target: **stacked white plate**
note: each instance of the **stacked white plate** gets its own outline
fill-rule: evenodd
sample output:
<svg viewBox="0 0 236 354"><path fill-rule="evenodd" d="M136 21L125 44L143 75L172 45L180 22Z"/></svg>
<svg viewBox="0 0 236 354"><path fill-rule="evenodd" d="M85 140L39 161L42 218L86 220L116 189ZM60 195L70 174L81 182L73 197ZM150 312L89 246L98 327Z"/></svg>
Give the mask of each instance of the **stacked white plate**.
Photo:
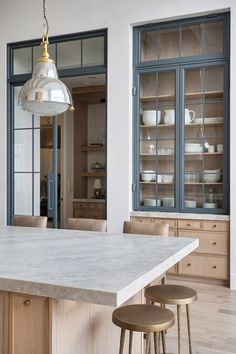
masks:
<svg viewBox="0 0 236 354"><path fill-rule="evenodd" d="M217 203L203 203L203 207L206 208L217 208Z"/></svg>
<svg viewBox="0 0 236 354"><path fill-rule="evenodd" d="M155 200L157 199L153 199L149 198L151 199L144 199L144 206L161 206L161 200L159 199Z"/></svg>
<svg viewBox="0 0 236 354"><path fill-rule="evenodd" d="M168 207L166 208L173 207L174 207L174 198L168 197L162 199L162 203L163 207Z"/></svg>
<svg viewBox="0 0 236 354"><path fill-rule="evenodd" d="M184 207L187 208L196 208L196 200L185 200L184 203Z"/></svg>
<svg viewBox="0 0 236 354"><path fill-rule="evenodd" d="M156 172L153 170L143 170L140 175L141 177L141 181L146 182L156 181Z"/></svg>
<svg viewBox="0 0 236 354"><path fill-rule="evenodd" d="M200 143L185 143L185 153L199 153L203 152L203 145Z"/></svg>
<svg viewBox="0 0 236 354"><path fill-rule="evenodd" d="M194 123L202 124L205 123L222 123L223 121L223 117L207 117L203 119L202 117L198 118L195 118L193 122Z"/></svg>

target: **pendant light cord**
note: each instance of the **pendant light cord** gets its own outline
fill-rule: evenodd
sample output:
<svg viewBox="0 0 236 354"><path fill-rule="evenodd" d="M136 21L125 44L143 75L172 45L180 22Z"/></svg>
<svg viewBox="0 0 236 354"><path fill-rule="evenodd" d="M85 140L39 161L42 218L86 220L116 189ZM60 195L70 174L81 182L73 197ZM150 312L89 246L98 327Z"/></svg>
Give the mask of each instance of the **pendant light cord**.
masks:
<svg viewBox="0 0 236 354"><path fill-rule="evenodd" d="M47 0L43 0L43 17L44 21L43 28L44 26L43 42L47 42L48 44L48 37L49 27L47 17L47 2L48 4Z"/></svg>

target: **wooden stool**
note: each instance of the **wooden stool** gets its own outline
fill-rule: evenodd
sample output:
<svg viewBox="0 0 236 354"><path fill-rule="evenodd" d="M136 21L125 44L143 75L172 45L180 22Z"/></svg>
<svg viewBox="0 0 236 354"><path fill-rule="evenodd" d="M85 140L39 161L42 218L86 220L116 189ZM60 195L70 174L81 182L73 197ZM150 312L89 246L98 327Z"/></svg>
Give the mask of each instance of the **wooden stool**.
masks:
<svg viewBox="0 0 236 354"><path fill-rule="evenodd" d="M189 348L189 353L192 354L191 336L190 327L190 312L189 305L197 299L197 292L193 289L188 287L176 285L157 285L148 287L145 291L145 297L154 304L156 302L164 305L168 304L172 305L177 305L177 311L178 333L178 354L180 354L180 340L181 334L180 321L181 305L186 305L187 325L188 330Z"/></svg>
<svg viewBox="0 0 236 354"><path fill-rule="evenodd" d="M114 324L121 328L120 345L119 354L123 354L125 335L125 330L130 330L129 341L129 354L132 352L132 347L133 331L140 332L146 332L146 354L150 353L149 352L150 344L150 334L153 333L154 335L154 344L155 354L159 354L159 346L157 347L157 338L156 333L161 333L162 338L163 350L163 354L166 353L163 339L164 335L164 331L173 325L175 321L173 312L159 306L155 306L142 304L136 304L132 305L129 305L118 308L114 311L112 316L112 320Z"/></svg>

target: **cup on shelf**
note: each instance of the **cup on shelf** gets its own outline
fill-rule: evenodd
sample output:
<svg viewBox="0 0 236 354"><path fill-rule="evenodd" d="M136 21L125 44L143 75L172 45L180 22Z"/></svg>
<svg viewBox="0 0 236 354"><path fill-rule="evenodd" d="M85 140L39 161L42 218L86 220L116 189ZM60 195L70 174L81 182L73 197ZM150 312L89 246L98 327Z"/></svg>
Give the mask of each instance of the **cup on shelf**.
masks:
<svg viewBox="0 0 236 354"><path fill-rule="evenodd" d="M209 145L207 149L209 153L211 153L215 152L215 146L213 145Z"/></svg>
<svg viewBox="0 0 236 354"><path fill-rule="evenodd" d="M223 144L217 144L217 152L223 152Z"/></svg>

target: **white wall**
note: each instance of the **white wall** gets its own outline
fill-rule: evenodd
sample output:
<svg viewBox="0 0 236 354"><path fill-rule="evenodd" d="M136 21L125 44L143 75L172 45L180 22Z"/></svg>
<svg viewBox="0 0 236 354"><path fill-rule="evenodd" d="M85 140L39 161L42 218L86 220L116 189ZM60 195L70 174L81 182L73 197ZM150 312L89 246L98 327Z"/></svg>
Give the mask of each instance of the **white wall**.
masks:
<svg viewBox="0 0 236 354"><path fill-rule="evenodd" d="M132 25L149 21L159 21L197 15L224 9L231 8L232 25L231 30L231 63L236 63L236 41L233 35L236 31L236 7L235 0L200 0L196 1L182 0L151 0L147 1L139 0L88 0L84 2L76 0L68 0L59 4L57 0L50 0L48 6L48 15L50 27L50 35L56 35L104 28L108 28L108 148L107 164L108 172L108 223L109 231L120 231L123 220L128 218L131 207L132 149L132 99L131 95L132 79ZM0 141L2 142L0 152L0 222L5 223L6 207L6 167L6 43L10 42L36 38L40 37L42 33L42 6L41 1L23 0L19 1L13 0L1 2L0 27L0 93ZM234 117L236 88L236 72L235 65L231 64L231 109L232 115L231 132L236 131L236 121ZM232 135L231 140L231 180L236 181L236 167L233 162L233 157L236 152L236 140ZM236 254L236 219L231 221L231 252ZM231 257L231 271L232 283L236 289L236 257ZM236 214L236 198L231 197L231 215ZM231 183L231 196L236 196L236 184Z"/></svg>

